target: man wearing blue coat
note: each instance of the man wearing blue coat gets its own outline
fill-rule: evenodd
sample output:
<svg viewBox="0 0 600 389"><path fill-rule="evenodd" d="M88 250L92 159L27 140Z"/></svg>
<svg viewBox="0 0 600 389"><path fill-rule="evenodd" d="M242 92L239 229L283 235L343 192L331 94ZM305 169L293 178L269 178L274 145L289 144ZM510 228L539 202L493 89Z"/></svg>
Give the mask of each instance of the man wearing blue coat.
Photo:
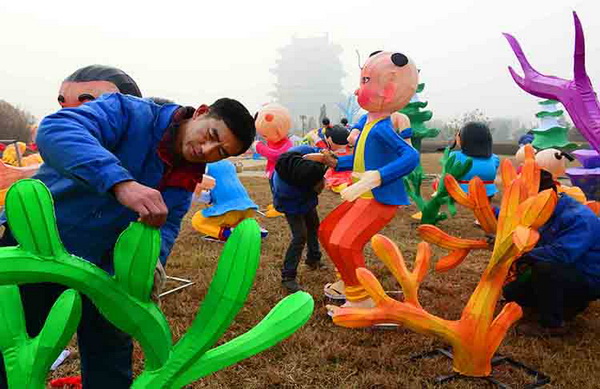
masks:
<svg viewBox="0 0 600 389"><path fill-rule="evenodd" d="M505 286L503 294L507 301L514 301L539 316L537 322L524 323L517 328L518 332L527 335L543 335L554 336L566 334L565 321L570 320L587 307L589 302L600 297L600 219L587 207L565 194L561 194L551 217L546 224L539 228L540 238L535 248L522 256L517 262L519 270L517 279ZM556 191L556 186L550 173L542 169L540 191L551 188Z"/></svg>
<svg viewBox="0 0 600 389"><path fill-rule="evenodd" d="M113 271L112 250L120 233L135 219L160 229L162 241L159 261L164 265L180 229L181 220L189 209L194 188L201 181L206 163L241 154L249 148L255 136L254 120L246 108L236 100L222 98L210 106L203 105L196 109L173 104L157 105L148 100L117 93L107 94L76 108L66 108L46 117L39 126L37 141L44 163L35 177L43 182L50 189L55 203L57 224L62 241L69 252L95 264L109 273ZM132 344L130 337L105 320L89 300L84 299L83 313L78 332L83 384L84 388L129 388L132 380L131 360ZM21 290L26 316L28 332L33 336L38 333L52 304L65 287L55 284L22 285ZM8 230L0 242L3 246L16 244ZM0 388L6 387L3 372L0 376Z"/></svg>

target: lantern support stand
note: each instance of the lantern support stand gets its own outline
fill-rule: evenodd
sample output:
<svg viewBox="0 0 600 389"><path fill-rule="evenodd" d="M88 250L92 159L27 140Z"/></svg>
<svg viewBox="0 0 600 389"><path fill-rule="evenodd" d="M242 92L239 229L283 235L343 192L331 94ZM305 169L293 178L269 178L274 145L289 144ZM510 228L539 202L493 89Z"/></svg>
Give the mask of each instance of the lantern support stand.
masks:
<svg viewBox="0 0 600 389"><path fill-rule="evenodd" d="M535 381L524 386L525 389L530 389L542 387L550 382L550 377L506 356L496 355L492 360L492 372L494 367L507 364L524 372L535 379ZM451 373L453 374L439 376L434 379L434 384L441 385L460 379L473 380L483 380L493 384L500 389L511 389L511 386L501 382L491 375L486 377L472 377L463 375L459 373ZM413 362L427 358L432 358L440 355L452 360L453 355L450 349L440 348L411 356L410 359Z"/></svg>

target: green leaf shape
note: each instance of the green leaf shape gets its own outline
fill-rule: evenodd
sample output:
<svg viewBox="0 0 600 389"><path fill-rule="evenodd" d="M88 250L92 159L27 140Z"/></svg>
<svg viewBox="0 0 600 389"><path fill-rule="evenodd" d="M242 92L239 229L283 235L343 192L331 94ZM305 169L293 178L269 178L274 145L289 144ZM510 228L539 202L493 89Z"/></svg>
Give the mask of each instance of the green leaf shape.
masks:
<svg viewBox="0 0 600 389"><path fill-rule="evenodd" d="M161 241L160 232L156 229L140 223L133 223L130 227L120 235L115 246L114 253L114 260L115 278L118 283L122 285L127 292L142 301L149 302L154 279L153 275L160 252Z"/></svg>
<svg viewBox="0 0 600 389"><path fill-rule="evenodd" d="M420 112L419 110L424 108L428 106L428 102L424 101L415 101L407 104L402 110L398 111L399 112L410 116Z"/></svg>
<svg viewBox="0 0 600 389"><path fill-rule="evenodd" d="M45 257L67 255L66 251L60 240L55 217L52 196L47 187L38 180L32 179L22 179L11 186L6 195L5 206L8 223L12 233L23 249L32 253Z"/></svg>
<svg viewBox="0 0 600 389"><path fill-rule="evenodd" d="M543 111L539 112L535 115L537 118L554 117L559 117L563 115L565 111L561 110L557 110L559 111L548 112L550 111Z"/></svg>
<svg viewBox="0 0 600 389"><path fill-rule="evenodd" d="M440 165L442 166L442 170L444 170L446 163L450 155L450 147L446 147L439 161Z"/></svg>
<svg viewBox="0 0 600 389"><path fill-rule="evenodd" d="M419 83L416 90L416 93L420 93L424 90L425 84L426 83Z"/></svg>
<svg viewBox="0 0 600 389"><path fill-rule="evenodd" d="M422 166L418 165L408 176L403 177L403 181L406 191L409 196L421 211L422 211L425 205L424 200L421 194L421 188L423 177Z"/></svg>
<svg viewBox="0 0 600 389"><path fill-rule="evenodd" d="M464 163L456 162L456 156L450 154L450 149L446 148L443 155L440 160L442 167L442 173L438 182L438 187L436 193L427 201L420 199L420 201L415 201L422 213L420 224L430 224L434 225L448 218L447 214L439 211L443 205L447 205L450 213L453 217L456 213L456 209L453 202L446 189L444 181L445 176L449 174L458 179L462 178L471 168L473 163L472 158L467 158Z"/></svg>
<svg viewBox="0 0 600 389"><path fill-rule="evenodd" d="M18 286L12 285L0 286L0 351L4 352L10 348L12 348L28 339L26 331L24 315Z"/></svg>
<svg viewBox="0 0 600 389"><path fill-rule="evenodd" d="M450 196L448 196L447 206L451 216L455 216L457 212L456 206L454 201L452 197Z"/></svg>
<svg viewBox="0 0 600 389"><path fill-rule="evenodd" d="M534 129L534 138L532 145L537 149L555 148L567 151L577 148L577 144L573 143L568 140L568 129L563 127L553 127L545 130L539 129Z"/></svg>
<svg viewBox="0 0 600 389"><path fill-rule="evenodd" d="M50 367L75 333L81 317L81 298L77 291L70 289L62 293L52 307L41 331L36 337L30 339L26 330L24 314L18 287L14 285L0 286L0 332L0 349L3 354L9 388L45 388L45 381Z"/></svg>
<svg viewBox="0 0 600 389"><path fill-rule="evenodd" d="M417 129L413 128L413 137L416 138L434 138L438 136L440 132L440 130L435 128L428 128L422 127L424 128L419 128Z"/></svg>
<svg viewBox="0 0 600 389"><path fill-rule="evenodd" d="M566 134L568 130L566 127L555 126L550 128L545 129L537 128L530 130L535 133L533 134L536 135L541 135L553 133L564 133Z"/></svg>
<svg viewBox="0 0 600 389"><path fill-rule="evenodd" d="M40 371L45 377L47 372L60 353L66 346L77 329L81 317L82 307L81 298L78 292L70 288L61 294L53 306L40 333L36 338L38 351L39 355L35 358L42 364Z"/></svg>
<svg viewBox="0 0 600 389"><path fill-rule="evenodd" d="M260 229L255 219L246 219L236 227L226 243L220 258L217 269L206 296L193 323L188 331L175 346L168 361L158 370L150 369L142 374L134 384L134 388L165 388L172 387L174 381L178 379L200 359L218 340L229 326L246 300L254 279L259 262L260 252Z"/></svg>
<svg viewBox="0 0 600 389"><path fill-rule="evenodd" d="M41 181L32 179L24 179L14 184L7 195L6 210L11 231L19 243L19 247L10 247L0 248L0 285L46 282L58 283L79 291L89 297L108 320L118 328L134 337L140 344L144 352L148 368L157 369L167 360L171 346L171 332L165 317L155 304L138 299L128 294L126 290L107 273L89 262L67 253L59 239L54 214L51 194Z"/></svg>
<svg viewBox="0 0 600 389"><path fill-rule="evenodd" d="M538 104L543 105L547 105L558 104L559 102L559 101L551 99L547 99L547 100L540 101Z"/></svg>
<svg viewBox="0 0 600 389"><path fill-rule="evenodd" d="M192 382L261 352L266 349L271 347L292 335L296 331L309 320L314 309L314 300L307 292L297 292L280 301L259 324L246 333L224 344L209 351L201 358L184 374L174 383L173 388L179 388Z"/></svg>
<svg viewBox="0 0 600 389"><path fill-rule="evenodd" d="M469 157L464 163L456 162L458 163L451 163L446 169L446 173L451 175L457 179L460 179L471 170L473 164L473 160Z"/></svg>

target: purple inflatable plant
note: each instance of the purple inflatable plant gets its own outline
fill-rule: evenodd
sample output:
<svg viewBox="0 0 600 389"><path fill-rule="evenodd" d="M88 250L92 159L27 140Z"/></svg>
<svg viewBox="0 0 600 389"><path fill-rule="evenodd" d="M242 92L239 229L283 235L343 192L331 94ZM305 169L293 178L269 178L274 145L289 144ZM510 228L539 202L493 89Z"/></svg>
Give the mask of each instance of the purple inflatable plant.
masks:
<svg viewBox="0 0 600 389"><path fill-rule="evenodd" d="M577 14L573 12L575 28L574 80L567 80L553 76L543 75L533 68L527 59L518 41L510 34L504 33L524 72L523 78L510 66L509 70L514 80L524 91L541 98L558 100L563 104L577 128L595 150L589 150L574 153L584 167L567 169L567 173L574 185L581 187L589 200L600 200L600 160L599 156L600 148L600 104L586 71L585 64L585 46L583 29Z"/></svg>
<svg viewBox="0 0 600 389"><path fill-rule="evenodd" d="M509 70L516 83L525 91L540 98L557 100L561 102L568 112L576 127L588 141L596 151L600 151L600 106L585 68L585 50L584 35L580 20L575 12L573 12L575 27L574 75L574 80L567 80L557 77L544 75L535 70L528 61L518 41L510 34L504 34L524 71L524 77L519 76L511 66Z"/></svg>

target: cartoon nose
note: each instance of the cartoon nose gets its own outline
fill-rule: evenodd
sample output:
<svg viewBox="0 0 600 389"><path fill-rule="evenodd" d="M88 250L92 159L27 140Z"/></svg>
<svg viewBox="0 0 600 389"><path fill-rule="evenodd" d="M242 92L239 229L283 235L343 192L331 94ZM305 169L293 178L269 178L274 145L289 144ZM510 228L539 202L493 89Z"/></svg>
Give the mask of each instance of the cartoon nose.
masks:
<svg viewBox="0 0 600 389"><path fill-rule="evenodd" d="M265 115L265 119L268 123L269 122L273 121L274 117L274 115L269 113Z"/></svg>
<svg viewBox="0 0 600 389"><path fill-rule="evenodd" d="M394 64L399 67L402 67L409 63L408 57L401 53L394 53L393 55L392 53L391 59Z"/></svg>

